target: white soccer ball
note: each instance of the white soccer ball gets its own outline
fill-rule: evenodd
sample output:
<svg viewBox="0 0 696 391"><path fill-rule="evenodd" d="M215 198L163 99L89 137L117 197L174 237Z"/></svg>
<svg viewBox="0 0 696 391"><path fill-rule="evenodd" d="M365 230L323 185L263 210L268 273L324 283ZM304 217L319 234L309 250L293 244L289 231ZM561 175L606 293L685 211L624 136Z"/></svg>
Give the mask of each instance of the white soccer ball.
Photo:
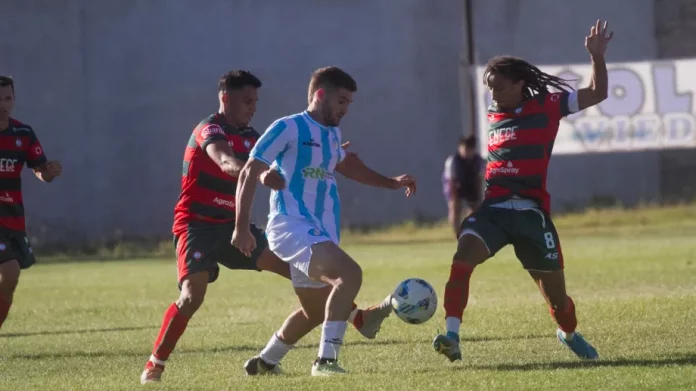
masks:
<svg viewBox="0 0 696 391"><path fill-rule="evenodd" d="M410 324L420 324L425 322L433 316L437 307L437 294L431 285L423 279L415 278L411 278L403 281L398 285L393 294L391 300L391 304L396 315L402 320Z"/></svg>

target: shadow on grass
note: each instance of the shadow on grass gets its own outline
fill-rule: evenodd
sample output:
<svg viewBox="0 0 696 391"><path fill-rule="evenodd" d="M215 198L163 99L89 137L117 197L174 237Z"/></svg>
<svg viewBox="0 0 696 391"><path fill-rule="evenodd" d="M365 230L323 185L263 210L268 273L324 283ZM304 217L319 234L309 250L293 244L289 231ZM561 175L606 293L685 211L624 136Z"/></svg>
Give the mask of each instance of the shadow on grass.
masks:
<svg viewBox="0 0 696 391"><path fill-rule="evenodd" d="M154 325L150 326L140 326L118 327L94 329L79 329L67 330L45 331L10 333L0 333L0 339L7 338L29 337L40 336L68 335L75 334L105 333L116 332L136 331L141 330L155 330L159 329L160 325ZM235 326L242 325L247 325L254 324L254 322L234 322L229 324ZM196 325L190 325L186 328L188 329L199 327Z"/></svg>
<svg viewBox="0 0 696 391"><path fill-rule="evenodd" d="M55 331L19 332L21 333L0 333L0 339L5 338L27 337L38 336L66 335L75 334L101 333L116 332L133 331L151 329L155 329L159 326L133 326L131 327L116 327L112 328L90 329L61 330Z"/></svg>
<svg viewBox="0 0 696 391"><path fill-rule="evenodd" d="M479 365L465 366L461 369L491 370L498 371L524 371L547 370L570 369L578 369L608 367L644 367L681 366L696 366L696 354L691 354L678 357L647 359L629 359L631 358L602 360L601 358L595 361L578 361L539 363L513 364Z"/></svg>
<svg viewBox="0 0 696 391"><path fill-rule="evenodd" d="M12 359L35 360L81 358L102 358L125 357L146 357L149 353L145 345L142 350L132 351L91 351L53 352L26 354L17 354L6 357ZM263 344L256 345L242 345L185 349L177 349L176 354L185 355L189 354L239 352L257 353L263 348ZM44 335L78 334L87 333L130 331L149 329L158 329L154 326L142 326L140 327L128 327L105 329L96 329L65 331L9 334L0 335L0 337L16 337L21 336ZM345 346L384 346L407 345L429 345L431 341L413 340L403 340L386 339L382 340L360 340L346 343ZM548 338L547 335L533 335L529 336L488 337L474 338L464 338L465 342L482 342L506 340L527 339ZM309 343L303 343L295 347L295 349L317 349L317 344Z"/></svg>

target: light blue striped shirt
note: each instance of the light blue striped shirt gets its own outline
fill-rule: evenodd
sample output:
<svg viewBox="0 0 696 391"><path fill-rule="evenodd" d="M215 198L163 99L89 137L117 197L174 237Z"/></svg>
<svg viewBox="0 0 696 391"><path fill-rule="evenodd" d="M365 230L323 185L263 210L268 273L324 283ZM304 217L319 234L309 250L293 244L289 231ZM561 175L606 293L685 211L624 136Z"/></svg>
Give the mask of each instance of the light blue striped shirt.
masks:
<svg viewBox="0 0 696 391"><path fill-rule="evenodd" d="M270 210L269 221L280 214L305 220L337 243L340 237L340 203L335 175L335 166L345 158L345 152L341 146L341 133L339 128L323 126L312 119L306 111L279 119L272 124L260 138L250 153L250 157L264 162L281 173L286 182L286 188L280 191L272 191L270 199Z"/></svg>

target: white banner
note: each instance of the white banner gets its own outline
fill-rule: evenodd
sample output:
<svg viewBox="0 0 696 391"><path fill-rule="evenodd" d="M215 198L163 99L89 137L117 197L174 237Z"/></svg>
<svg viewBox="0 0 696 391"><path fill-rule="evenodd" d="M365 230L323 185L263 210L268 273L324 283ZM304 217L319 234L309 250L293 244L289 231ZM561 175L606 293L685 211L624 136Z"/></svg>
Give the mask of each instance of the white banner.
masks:
<svg viewBox="0 0 696 391"><path fill-rule="evenodd" d="M557 140L554 147L554 154L574 154L592 152L632 151L654 149L696 147L696 114L693 94L696 89L696 60L684 60L609 64L609 97L599 105L567 117L561 122ZM490 93L482 83L484 67L478 67L476 84L479 133L483 155L487 155L488 124L485 112L490 103ZM568 79L576 79L570 85L577 89L589 86L592 66L588 65L552 66L539 68L545 72Z"/></svg>

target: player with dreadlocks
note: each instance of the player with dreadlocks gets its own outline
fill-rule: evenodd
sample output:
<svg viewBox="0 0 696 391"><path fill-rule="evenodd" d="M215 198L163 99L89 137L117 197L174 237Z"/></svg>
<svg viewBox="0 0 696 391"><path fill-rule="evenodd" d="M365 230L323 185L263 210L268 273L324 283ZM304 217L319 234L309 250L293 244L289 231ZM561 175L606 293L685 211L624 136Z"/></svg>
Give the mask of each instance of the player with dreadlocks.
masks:
<svg viewBox="0 0 696 391"><path fill-rule="evenodd" d="M463 222L447 285L445 289L446 334L437 336L433 342L434 349L451 361L460 360L459 333L462 316L468 300L470 277L475 267L494 255L506 245L512 244L519 260L535 281L549 306L551 314L558 325L557 336L560 342L582 359L594 359L598 357L596 350L576 331L577 322L573 300L566 294L563 258L557 232L550 217L550 197L546 190L547 169L560 121L563 117L597 104L606 99L608 91L607 71L604 56L605 50L613 34L607 32L607 24L598 20L585 40L585 45L591 56L593 73L589 87L574 91L565 80L545 73L522 59L506 56L492 58L487 65L483 81L492 93L493 103L488 110L489 127L486 175L486 192L482 206ZM549 92L550 86L562 92Z"/></svg>

